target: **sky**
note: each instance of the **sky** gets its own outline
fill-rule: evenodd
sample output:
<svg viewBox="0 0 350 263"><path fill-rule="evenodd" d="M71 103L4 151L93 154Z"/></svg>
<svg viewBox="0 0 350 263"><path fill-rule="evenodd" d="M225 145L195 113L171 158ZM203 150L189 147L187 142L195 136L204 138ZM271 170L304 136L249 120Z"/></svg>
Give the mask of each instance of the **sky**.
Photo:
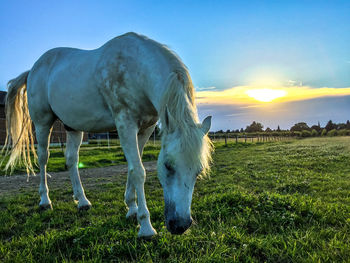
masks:
<svg viewBox="0 0 350 263"><path fill-rule="evenodd" d="M305 121L310 125L320 122L322 126L330 119L336 122L343 122L350 118L350 1L296 1L180 1L99 1L83 0L40 1L0 0L0 90L6 90L6 84L8 80L31 68L35 61L46 51L54 47L65 46L86 49L94 49L116 36L131 31L138 32L167 45L179 55L187 66L192 77L196 92L199 116L201 120L207 115L213 115L212 131L218 130L237 129L247 126L253 121L262 122L265 127L276 128L278 124L283 128L289 128L296 122Z"/></svg>

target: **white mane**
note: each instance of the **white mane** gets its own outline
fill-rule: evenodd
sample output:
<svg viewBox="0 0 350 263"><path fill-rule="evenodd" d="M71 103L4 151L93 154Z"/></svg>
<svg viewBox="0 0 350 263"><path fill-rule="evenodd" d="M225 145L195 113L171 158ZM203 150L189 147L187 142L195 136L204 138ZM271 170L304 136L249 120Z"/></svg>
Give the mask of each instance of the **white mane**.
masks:
<svg viewBox="0 0 350 263"><path fill-rule="evenodd" d="M186 68L180 60L177 66L178 66L169 76L166 83L166 89L161 100L160 119L162 126L162 137L174 131L171 127L175 127L180 130L180 138L182 150L184 157L192 166L195 165L202 170L202 175L206 175L209 171L213 146L207 135L204 135L200 128L200 124L198 119L197 110L194 100L194 88L189 74ZM167 126L166 113L167 111L169 120L168 120L171 125Z"/></svg>

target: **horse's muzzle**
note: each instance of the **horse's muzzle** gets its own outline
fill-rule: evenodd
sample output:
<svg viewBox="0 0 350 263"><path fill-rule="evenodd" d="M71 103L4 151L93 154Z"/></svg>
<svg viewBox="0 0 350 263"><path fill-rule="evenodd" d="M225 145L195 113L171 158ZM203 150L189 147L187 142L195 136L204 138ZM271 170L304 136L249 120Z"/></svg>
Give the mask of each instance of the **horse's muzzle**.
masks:
<svg viewBox="0 0 350 263"><path fill-rule="evenodd" d="M167 220L166 225L168 230L173 234L179 235L183 233L191 226L192 222L192 218L190 216L188 219L178 218L171 219Z"/></svg>

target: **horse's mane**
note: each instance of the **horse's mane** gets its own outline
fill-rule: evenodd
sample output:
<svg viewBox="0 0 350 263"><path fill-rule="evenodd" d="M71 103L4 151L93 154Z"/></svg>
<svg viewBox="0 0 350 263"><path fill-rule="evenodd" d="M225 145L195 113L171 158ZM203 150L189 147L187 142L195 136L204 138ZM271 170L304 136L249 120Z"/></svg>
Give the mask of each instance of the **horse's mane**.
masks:
<svg viewBox="0 0 350 263"><path fill-rule="evenodd" d="M148 37L131 32L124 35L136 36L158 47L158 50L166 57L170 67L172 70L165 83L165 89L160 102L160 109L159 113L161 125L161 130L162 136L165 136L173 131L171 127L176 127L180 133L181 146L184 157L190 165L197 165L197 169L202 169L202 175L206 175L209 171L213 146L208 136L203 134L198 118L197 109L195 103L194 89L191 78L186 67L177 54L167 46L148 38ZM166 126L166 112L168 112L169 121L172 125Z"/></svg>
<svg viewBox="0 0 350 263"><path fill-rule="evenodd" d="M187 69L179 59L178 65L168 77L166 84L166 88L161 100L161 105L159 114L162 128L162 136L174 132L174 127L179 130L182 151L184 158L189 164L198 166L197 168L202 170L202 176L206 175L209 171L213 146L208 136L203 134L198 118L197 110L194 99L194 88L189 74ZM171 124L166 125L167 121Z"/></svg>

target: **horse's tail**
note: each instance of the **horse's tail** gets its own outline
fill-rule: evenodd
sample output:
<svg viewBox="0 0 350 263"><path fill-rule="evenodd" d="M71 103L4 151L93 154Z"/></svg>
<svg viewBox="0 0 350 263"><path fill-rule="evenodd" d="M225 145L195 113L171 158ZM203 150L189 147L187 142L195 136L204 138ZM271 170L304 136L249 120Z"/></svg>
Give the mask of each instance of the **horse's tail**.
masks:
<svg viewBox="0 0 350 263"><path fill-rule="evenodd" d="M18 163L22 163L25 167L28 175L34 172L30 154L32 152L35 158L36 154L34 146L34 141L32 129L32 122L29 114L27 96L27 79L30 71L26 71L17 77L8 82L8 91L5 104L6 124L6 137L5 144L2 151L5 151L5 156L10 156L4 170L10 169L12 173L14 168Z"/></svg>

